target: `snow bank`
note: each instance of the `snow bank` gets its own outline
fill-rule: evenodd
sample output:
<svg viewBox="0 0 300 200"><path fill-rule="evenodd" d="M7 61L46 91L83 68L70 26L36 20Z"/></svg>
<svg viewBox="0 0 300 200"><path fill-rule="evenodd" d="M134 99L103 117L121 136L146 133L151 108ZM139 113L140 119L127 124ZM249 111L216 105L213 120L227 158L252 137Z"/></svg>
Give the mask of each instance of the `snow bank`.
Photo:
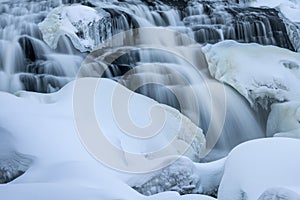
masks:
<svg viewBox="0 0 300 200"><path fill-rule="evenodd" d="M218 80L232 86L249 101L252 106L260 105L266 109L274 102L281 102L294 99L299 99L299 91L298 86L300 83L299 79L300 75L300 54L284 49L272 46L263 46L256 44L242 44L232 41L225 41L212 45L206 45L203 49L206 56L209 67L210 74Z"/></svg>
<svg viewBox="0 0 300 200"><path fill-rule="evenodd" d="M300 159L298 155L300 148L300 140L285 138L269 138L267 139L260 139L247 142L240 145L231 151L228 157L225 165L224 174L219 188L218 197L219 200L238 200L242 199L255 200L259 198L262 194L264 195L259 199L267 199L265 197L270 196L263 193L271 188L282 187L294 191L289 193L300 193L300 181L299 183L300 174L298 173L300 165ZM271 193L283 193L279 189Z"/></svg>
<svg viewBox="0 0 300 200"><path fill-rule="evenodd" d="M31 199L35 198L42 199L133 199L181 199L177 192L169 192L147 197L140 194L127 184L137 174L124 173L105 166L96 160L85 148L81 142L74 123L73 97L74 83L73 81L56 93L50 94L41 94L29 92L19 92L17 96L0 92L0 102L1 106L0 121L1 126L9 132L14 140L15 151L28 155L33 160L24 174L9 184L0 186L0 197L6 199ZM118 84L110 80L101 79L101 83L97 88L95 95L96 99L95 109L97 118L102 122L101 127L105 135L113 141L123 141L114 145L124 150L137 152L153 151L151 142L159 144L164 141L162 136L152 140L148 143L141 144L132 140L119 130L111 114L110 106L107 102L111 103L114 89ZM198 146L195 151L199 151L205 143L201 130L191 123L180 119L180 113L171 109L166 109L167 115L165 125L161 130L162 135L169 136L177 132L182 131L176 139L180 144L191 142L191 134L200 134L195 140L190 151L194 151L193 147ZM148 122L147 111L158 103L146 97L131 92L130 115L137 125L142 125ZM178 164L168 169L174 178L181 178L177 168L182 169ZM128 163L124 154L117 154L103 151L110 156L114 156L122 162ZM208 196L184 196L182 199L213 199ZM145 160L149 162L153 159L160 158L164 156L154 154L150 157L145 154ZM10 155L6 147L0 155L0 159L5 155ZM92 79L81 79L82 85ZM186 158L186 162L191 166L196 165ZM122 92L130 92L125 88L120 86ZM148 177L147 174L140 174L139 177ZM164 165L165 160L161 158L161 165ZM210 174L221 174L215 171ZM181 147L175 145L174 148ZM218 170L221 168L213 168ZM175 170L174 174L171 170Z"/></svg>
<svg viewBox="0 0 300 200"><path fill-rule="evenodd" d="M55 49L60 37L64 35L68 36L71 40L74 46L79 50L83 52L93 50L97 46L105 39L104 37L107 33L107 31L111 26L108 20L107 22L108 13L98 8L96 10L92 8L86 6L80 5L74 5L66 6L62 6L54 9L49 13L43 22L39 23L39 27L43 35L44 40L51 48Z"/></svg>

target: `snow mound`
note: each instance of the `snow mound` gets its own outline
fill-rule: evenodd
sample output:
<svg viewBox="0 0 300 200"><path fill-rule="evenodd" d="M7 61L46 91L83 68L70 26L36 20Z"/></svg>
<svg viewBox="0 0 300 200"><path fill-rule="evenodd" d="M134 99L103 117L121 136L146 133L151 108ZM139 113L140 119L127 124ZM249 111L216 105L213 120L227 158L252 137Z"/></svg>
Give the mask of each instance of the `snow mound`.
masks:
<svg viewBox="0 0 300 200"><path fill-rule="evenodd" d="M76 48L82 52L91 51L96 47L102 43L111 25L107 18L109 15L104 10L97 8L97 11L93 8L81 5L75 5L63 6L53 9L47 16L43 22L39 23L39 27L43 35L44 40L51 48L56 49L59 39L62 35L66 35L70 38L75 48Z"/></svg>
<svg viewBox="0 0 300 200"><path fill-rule="evenodd" d="M298 193L300 192L299 188L300 184L299 182L300 174L298 173L300 165L300 160L298 154L300 147L300 140L288 138L270 138L266 139L261 139L249 141L238 146L230 153L225 164L224 174L219 188L218 197L219 200L237 200L244 199L255 200L259 198L264 192L270 188L274 188L281 187L292 190ZM278 193L283 193L279 189ZM275 194L274 189L272 194Z"/></svg>
<svg viewBox="0 0 300 200"><path fill-rule="evenodd" d="M18 97L4 92L0 92L0 103L2 107L0 114L0 122L2 127L10 133L13 139L13 145L17 147L16 151L22 153L17 155L30 155L34 160L24 174L9 184L0 185L0 196L4 199L65 199L172 199L213 199L201 195L180 197L178 192L169 192L147 197L137 192L126 183L138 174L120 172L108 167L97 161L86 149L82 143L76 129L74 122L74 106L73 108L75 82L71 82L59 91L52 94L41 94L29 92L18 92ZM154 145L140 144L129 139L118 128L109 111L111 101L114 88L119 85L123 93L130 91L111 80L101 79L101 84L97 87L95 96L96 100L95 111L98 119L102 122L101 127L105 135L113 141L123 141L114 145L126 151L144 152ZM180 120L181 113L163 105L161 106L166 108L167 120L161 131L164 135L173 134L182 131L176 139L179 144L192 142L192 151L198 152L206 142L201 130L186 119ZM147 111L158 103L146 97L131 92L130 112L132 119L138 125L144 125ZM7 140L1 140L0 165L14 163L4 159L11 156L10 146L6 146L10 140L10 136ZM145 154L145 160L149 162L159 157L163 167L166 160L162 155L154 155L150 157ZM114 152L104 152L128 164L125 154L114 154ZM16 163L21 164L18 169L25 171L21 163L29 164L16 155ZM180 164L173 167L169 166L169 173L175 176ZM162 137L152 141L159 145L162 141ZM149 176L146 174L139 174L142 181ZM93 78L81 79L81 83L85 83ZM201 134L195 137L195 141L191 141L194 137L188 134ZM214 173L219 174L219 168L215 168ZM187 157L189 165L194 165ZM182 147L176 145L172 148ZM170 170L176 170L173 174ZM195 145L199 146L194 150ZM179 172L178 180L181 174Z"/></svg>
<svg viewBox="0 0 300 200"><path fill-rule="evenodd" d="M300 195L293 191L285 188L271 188L269 189L268 189L260 196L258 200L292 200L300 200Z"/></svg>
<svg viewBox="0 0 300 200"><path fill-rule="evenodd" d="M300 75L300 54L284 49L273 46L264 46L256 44L241 44L234 41L224 41L213 45L206 45L203 49L206 56L209 67L210 74L219 81L229 84L247 99L252 106L256 106L259 105L266 109L274 102L282 102L288 100L299 98L299 90L296 86L300 83L299 79Z"/></svg>
<svg viewBox="0 0 300 200"><path fill-rule="evenodd" d="M287 137L300 138L300 102L295 101L291 101L291 102L280 103L274 104L271 106L271 111L268 118L267 125L267 135L270 136L276 136Z"/></svg>
<svg viewBox="0 0 300 200"><path fill-rule="evenodd" d="M123 151L137 153L144 153L147 159L154 159L170 155L173 151L178 153L180 155L186 155L194 161L199 161L201 158L201 153L206 146L206 140L202 130L198 127L189 119L183 115L178 110L163 104L159 104L155 101L142 95L136 94L132 95L129 104L129 117L133 120L136 125L140 125L142 127L147 125L151 119L149 119L147 111L152 107L159 106L165 111L166 116L166 120L162 129L156 135L146 140L135 139L135 138L129 135L129 136L119 127L120 125L116 120L112 107L106 105L111 105L112 99L117 88L121 90L124 94L131 95L133 92L111 80L106 79L102 79L99 82L99 87L95 97L100 103L95 104L96 116L98 122L102 124L101 127L104 131L104 134L111 143ZM69 108L72 104L73 92L75 85L74 81L55 93L49 94L44 94L28 92L18 92L16 95L20 97L28 99L32 101L44 104L55 104L60 103L69 105ZM76 81L76 85L89 83L89 81L93 80L97 81L99 79L91 78L85 78ZM169 150L164 152L158 151L170 143L170 140L173 140ZM101 113L106 113L106 117L104 119ZM162 119L159 115L154 117Z"/></svg>

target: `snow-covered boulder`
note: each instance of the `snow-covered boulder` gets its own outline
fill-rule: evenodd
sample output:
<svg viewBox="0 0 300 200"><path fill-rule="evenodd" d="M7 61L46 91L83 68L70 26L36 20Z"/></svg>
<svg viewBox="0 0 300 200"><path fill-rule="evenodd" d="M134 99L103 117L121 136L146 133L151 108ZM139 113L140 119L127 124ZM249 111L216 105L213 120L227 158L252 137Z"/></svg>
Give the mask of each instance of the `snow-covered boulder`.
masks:
<svg viewBox="0 0 300 200"><path fill-rule="evenodd" d="M272 105L271 107L271 111L268 118L267 125L267 135L270 136L287 137L300 138L300 102L296 101L291 101L293 102L277 103Z"/></svg>
<svg viewBox="0 0 300 200"><path fill-rule="evenodd" d="M109 14L103 10L99 8L95 9L87 6L79 5L73 4L75 5L61 6L52 10L47 16L43 22L39 23L39 27L43 35L44 40L51 48L55 49L61 36L65 35L69 37L75 48L83 52L90 51L101 44L105 40L107 36L110 32L111 24L109 20L108 21Z"/></svg>
<svg viewBox="0 0 300 200"><path fill-rule="evenodd" d="M300 83L300 54L288 50L273 46L264 46L256 44L241 44L234 41L225 41L212 45L206 45L203 49L206 56L209 67L210 74L219 81L229 84L247 99L252 106L260 105L266 109L274 102L282 102L287 100L298 99L300 95L298 87Z"/></svg>
<svg viewBox="0 0 300 200"><path fill-rule="evenodd" d="M266 139L261 139L249 141L238 146L229 154L225 164L224 174L219 188L218 197L219 200L239 200L243 199L252 200L257 200L268 188L281 187L291 190L299 194L300 182L299 183L300 175L298 172L300 165L300 160L298 153L300 150L300 140L288 138L268 138Z"/></svg>

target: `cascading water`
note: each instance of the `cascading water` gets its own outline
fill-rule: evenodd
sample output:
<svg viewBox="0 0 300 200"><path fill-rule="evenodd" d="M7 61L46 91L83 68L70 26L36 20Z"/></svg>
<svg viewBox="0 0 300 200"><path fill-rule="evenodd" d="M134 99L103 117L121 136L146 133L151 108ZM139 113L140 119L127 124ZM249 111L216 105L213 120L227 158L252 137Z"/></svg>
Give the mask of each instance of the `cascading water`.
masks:
<svg viewBox="0 0 300 200"><path fill-rule="evenodd" d="M219 99L208 92L207 83L218 87L220 83L212 79L207 71L207 64L199 46L190 46L190 38L202 44L218 42L227 39L231 39L241 42L254 42L266 45L272 45L295 50L295 41L291 41L286 29L286 25L279 15L277 10L264 8L248 8L238 5L235 1L230 3L221 1L191 1L181 5L180 9L157 1L98 1L94 0L76 1L27 1L22 1L0 3L0 90L14 93L19 90L26 90L46 93L56 91L75 78L80 65L88 53L104 45L104 41L114 35L127 30L136 29L130 32L139 45L150 45L154 44L169 47L183 57L179 60L178 55L154 49L138 49L135 43L129 44L125 36L113 41L109 48L100 48L101 54L95 58L96 62L91 62L84 76L94 76L101 73L101 67L107 65L104 58L127 47L131 51L117 58L110 63L103 76L117 81L129 88L180 110L207 133L209 124L213 121L210 99ZM221 137L215 149L206 160L216 159L225 155L235 146L244 141L264 136L264 122L260 122L245 100L231 88L225 85L226 95L226 103L221 100L215 102L214 106L225 104L226 110L225 122ZM163 27L173 31L172 35L161 32L156 35L147 34L136 28ZM196 99L201 104L195 105L189 98L190 86L197 92ZM189 83L185 83L173 76L172 70L176 70L187 79ZM187 34L188 40L177 40L174 32ZM92 12L92 17L77 15L77 10L83 13ZM137 88L132 87L138 82L144 86ZM192 63L186 62L183 58L191 58ZM202 78L193 74L202 73ZM182 105L176 98L181 97ZM147 84L149 82L162 84ZM197 68L190 67L191 64Z"/></svg>
<svg viewBox="0 0 300 200"><path fill-rule="evenodd" d="M82 56L73 54L76 50L65 42L66 38L61 38L60 47L55 51L43 42L41 32L36 24L43 20L52 7L60 6L58 3L44 1L44 2L21 2L12 2L0 4L1 16L0 42L1 62L0 71L1 83L0 88L2 91L15 92L19 90L25 90L41 92L52 92L59 89L68 82L73 79L82 60Z"/></svg>
<svg viewBox="0 0 300 200"><path fill-rule="evenodd" d="M217 92L212 91L224 86L210 77L207 72L207 64L204 57L201 53L198 48L189 46L187 47L179 47L173 42L172 53L157 49L138 49L128 46L110 48L103 50L90 58L82 66L82 74L79 76L92 76L96 74L103 74L103 77L112 78L128 88L132 90L152 98L160 102L171 106L179 110L202 128L204 133L208 133L209 128L216 132L222 120L217 112L223 112L217 108L224 106L226 111L224 124L221 131L221 136L213 151L202 161L208 161L223 157L234 147L242 142L258 138L265 137L264 126L254 111L249 106L245 99L230 87L225 85L225 91L226 95L225 99ZM189 56L193 57L193 63L188 62L174 53L177 52L185 58ZM120 56L107 67L107 61L115 54ZM240 110L243 110L243 115L240 114ZM190 55L198 55L196 58ZM125 49L130 51L126 53Z"/></svg>

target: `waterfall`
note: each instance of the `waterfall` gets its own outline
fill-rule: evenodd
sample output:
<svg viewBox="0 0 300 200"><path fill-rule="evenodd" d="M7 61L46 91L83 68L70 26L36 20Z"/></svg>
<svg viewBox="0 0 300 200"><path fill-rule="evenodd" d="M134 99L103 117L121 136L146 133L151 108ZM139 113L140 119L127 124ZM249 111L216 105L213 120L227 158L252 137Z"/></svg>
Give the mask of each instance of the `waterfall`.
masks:
<svg viewBox="0 0 300 200"><path fill-rule="evenodd" d="M230 87L225 85L225 89L226 97L222 97L218 91L223 85L211 78L207 70L207 64L199 46L188 45L190 41L179 41L174 32L168 32L174 35L161 31L161 35L164 39L163 41L171 47L169 48L147 48L143 49L135 48L143 44L159 44L160 41L153 40L149 40L151 29L135 33L138 43L134 43L129 39L124 41L129 41L128 43L99 50L92 53L82 65L80 76L101 76L107 78L112 78L128 88L179 110L202 128L205 134L210 134L219 131L221 131L221 137L212 152L202 161L211 161L225 156L234 147L242 142L258 138L265 137L264 125L265 119L261 120L258 114L253 111L246 100ZM223 107L226 111L223 122L222 117L217 114L223 110L219 107ZM109 65L108 63L111 58L116 58ZM217 130L222 123L224 123L221 130ZM239 110L243 110L243 114L240 114ZM181 46L182 43L186 44Z"/></svg>
<svg viewBox="0 0 300 200"><path fill-rule="evenodd" d="M274 45L296 51L299 47L299 28L292 31L286 29L290 26L297 27L294 23L283 19L278 10L271 8L250 8L243 5L249 1L163 1L120 1L78 0L72 1L62 0L40 1L21 0L0 2L0 90L13 93L19 90L23 90L47 93L58 91L66 84L76 78L78 70L83 67L82 76L100 76L115 80L130 89L173 107L179 110L197 124L207 133L212 122L212 131L218 126L218 120L212 119L213 106L220 107L224 104L226 111L221 137L216 147L204 161L211 160L225 156L233 147L240 143L248 140L265 136L264 119L259 119L257 113L251 109L246 101L229 86L223 86L209 75L205 58L201 50L201 45L230 39L243 43L258 43L264 45ZM210 93L208 87L224 87L226 95L225 101ZM125 32L123 37L117 37L113 41L108 39L114 36ZM144 29L156 27L157 32L148 32ZM121 55L110 62L106 62L115 54ZM89 63L83 63L86 56L91 56ZM81 15L77 13L92 13L90 18L86 15ZM178 38L178 34L185 34L186 38L182 37ZM154 45L166 49L150 48ZM191 41L197 41L199 45L193 45ZM191 101L191 90L195 99ZM140 83L141 87L135 88L136 84ZM216 99L213 105L210 99ZM165 33L164 28L170 31ZM140 48L148 45L149 48Z"/></svg>
<svg viewBox="0 0 300 200"><path fill-rule="evenodd" d="M82 55L75 54L76 50L71 45L67 38L61 38L59 48L53 50L43 42L41 33L37 24L44 20L47 14L52 8L60 5L59 1L44 1L36 2L18 1L16 2L8 2L0 4L1 15L0 44L1 60L0 73L1 81L0 90L14 93L19 90L24 90L42 92L52 92L56 91L73 79L82 60Z"/></svg>
<svg viewBox="0 0 300 200"><path fill-rule="evenodd" d="M119 1L98 1L94 0L62 1L58 0L46 1L24 1L6 1L0 4L0 47L1 55L0 68L1 84L0 88L2 91L15 92L19 90L25 90L41 92L52 92L58 90L75 77L74 72L78 69L85 54L80 52L90 51L103 43L108 38L123 31L143 27L166 27L187 35L202 44L213 43L228 39L232 39L241 42L254 42L266 45L275 45L293 50L299 48L298 39L299 32L295 25L286 20L282 20L277 10L264 8L249 8L239 5L247 2L204 1L200 2L192 1L180 3L176 1ZM45 41L45 36L38 25L57 7L67 7L80 4L93 8L103 18L91 25L78 22L71 22L78 31L72 35L63 32L56 38L52 35ZM53 46L49 49L48 41L52 39ZM293 32L286 30L286 26L293 27ZM75 60L70 63L66 60ZM153 36L147 39L153 39Z"/></svg>

